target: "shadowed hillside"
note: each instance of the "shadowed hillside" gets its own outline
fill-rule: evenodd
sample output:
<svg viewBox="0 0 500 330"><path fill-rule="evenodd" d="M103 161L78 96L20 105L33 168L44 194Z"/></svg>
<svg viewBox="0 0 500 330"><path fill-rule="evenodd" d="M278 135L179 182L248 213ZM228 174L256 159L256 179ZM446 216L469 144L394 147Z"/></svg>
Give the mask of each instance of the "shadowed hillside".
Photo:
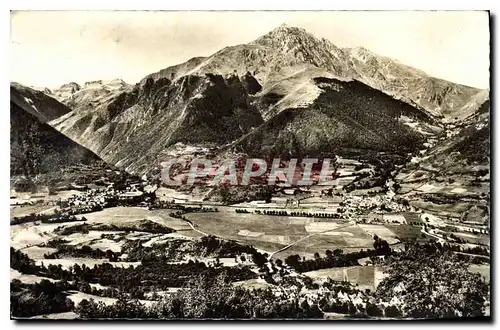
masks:
<svg viewBox="0 0 500 330"><path fill-rule="evenodd" d="M27 87L21 88L17 87L11 87L10 117L10 129L11 163L10 170L11 176L22 175L33 179L40 175L52 175L62 181L67 175L71 176L71 172L77 172L82 170L81 165L95 166L102 170L107 166L99 157L89 150L68 138L42 120L47 117L47 113L52 114L67 108L57 101L46 96L42 93L35 92ZM26 111L26 102L19 101L37 94L37 103L39 111ZM52 107L42 108L40 105L54 105L55 111Z"/></svg>

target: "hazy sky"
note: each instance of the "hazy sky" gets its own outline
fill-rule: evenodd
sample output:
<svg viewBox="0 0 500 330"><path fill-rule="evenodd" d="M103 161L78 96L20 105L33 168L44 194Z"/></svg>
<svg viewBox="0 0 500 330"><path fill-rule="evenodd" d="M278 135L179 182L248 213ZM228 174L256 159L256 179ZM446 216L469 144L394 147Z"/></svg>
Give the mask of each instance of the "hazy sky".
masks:
<svg viewBox="0 0 500 330"><path fill-rule="evenodd" d="M318 37L323 37L340 47L351 47L362 46L378 54L388 56L427 72L431 75L459 83L480 88L489 88L489 20L487 12L258 12L97 12L32 11L28 12L14 12L11 16L11 80L28 85L54 87L70 81L81 83L92 80L121 78L129 83L135 83L148 74L197 56L207 56L226 46L250 42L283 23L304 28Z"/></svg>

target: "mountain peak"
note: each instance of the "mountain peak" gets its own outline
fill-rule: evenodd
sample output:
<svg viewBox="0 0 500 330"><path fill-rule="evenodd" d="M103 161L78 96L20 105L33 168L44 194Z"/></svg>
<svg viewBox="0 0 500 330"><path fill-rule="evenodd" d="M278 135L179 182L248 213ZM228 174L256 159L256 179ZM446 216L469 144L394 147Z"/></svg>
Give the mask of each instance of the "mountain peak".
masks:
<svg viewBox="0 0 500 330"><path fill-rule="evenodd" d="M68 83L62 84L59 88L59 89L66 88L75 88L73 89L77 90L81 89L81 86L75 82L70 82Z"/></svg>
<svg viewBox="0 0 500 330"><path fill-rule="evenodd" d="M277 31L285 31L291 33L300 31L307 32L304 29L289 25L285 23L283 23L272 31L270 32Z"/></svg>
<svg viewBox="0 0 500 330"><path fill-rule="evenodd" d="M298 65L296 66L312 65L318 68L323 68L340 77L349 76L349 69L346 64L345 55L340 48L337 47L327 40L318 38L302 28L283 24L266 34L255 40L251 45L271 49L273 54L280 59L279 67Z"/></svg>
<svg viewBox="0 0 500 330"><path fill-rule="evenodd" d="M256 39L253 43L265 46L273 47L273 48L277 47L281 48L285 46L287 50L294 47L298 44L307 44L319 42L320 40L313 35L308 32L304 29L288 25L284 23L268 33Z"/></svg>

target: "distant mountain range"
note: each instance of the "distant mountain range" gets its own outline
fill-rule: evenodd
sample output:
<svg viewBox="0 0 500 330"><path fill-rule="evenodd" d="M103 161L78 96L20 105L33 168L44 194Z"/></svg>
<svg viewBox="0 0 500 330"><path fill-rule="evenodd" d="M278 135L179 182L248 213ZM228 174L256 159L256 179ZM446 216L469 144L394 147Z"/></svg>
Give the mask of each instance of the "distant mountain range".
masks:
<svg viewBox="0 0 500 330"><path fill-rule="evenodd" d="M429 152L430 156L423 163L424 167L430 165L439 169L448 168L454 168L456 171L467 172L467 165L481 165L490 167L490 118L489 114L490 106L490 102L486 101L482 105L479 110L460 123L460 127L457 134L446 139L441 143L437 145Z"/></svg>
<svg viewBox="0 0 500 330"><path fill-rule="evenodd" d="M10 90L10 95L11 103L13 103L24 111L34 116L40 121L44 123L62 116L72 111L72 109L67 106L48 96L43 92L35 90L17 83L11 83Z"/></svg>
<svg viewBox="0 0 500 330"><path fill-rule="evenodd" d="M283 25L248 44L227 47L208 57L196 57L185 62L148 75L132 87L121 80L88 82L83 87L75 83L68 83L53 91L44 88L44 93L57 99L72 111L59 110L47 115L51 125L73 140L91 150L106 161L136 173L144 173L159 165L164 151L179 142L198 145L214 143L226 151L246 153L250 155L314 156L323 153L341 154L345 149L349 149L406 153L418 150L427 135L441 132L444 122L460 122L473 115L488 99L488 91L456 84L429 76L423 72L386 57L377 55L363 48L339 48L324 39L319 39L302 29Z"/></svg>

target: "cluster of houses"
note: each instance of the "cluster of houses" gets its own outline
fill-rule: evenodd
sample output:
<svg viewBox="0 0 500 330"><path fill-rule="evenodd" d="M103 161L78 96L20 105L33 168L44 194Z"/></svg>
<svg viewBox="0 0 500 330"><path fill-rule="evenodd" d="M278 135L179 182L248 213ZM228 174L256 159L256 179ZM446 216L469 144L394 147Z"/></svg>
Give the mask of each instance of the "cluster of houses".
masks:
<svg viewBox="0 0 500 330"><path fill-rule="evenodd" d="M140 182L136 182L127 185L124 190L115 188L115 184L110 184L105 188L86 188L82 194L75 195L64 201L60 202L60 205L77 213L83 213L95 211L103 208L126 204L131 205L136 205L141 203L145 203L148 195L144 190L144 183Z"/></svg>

